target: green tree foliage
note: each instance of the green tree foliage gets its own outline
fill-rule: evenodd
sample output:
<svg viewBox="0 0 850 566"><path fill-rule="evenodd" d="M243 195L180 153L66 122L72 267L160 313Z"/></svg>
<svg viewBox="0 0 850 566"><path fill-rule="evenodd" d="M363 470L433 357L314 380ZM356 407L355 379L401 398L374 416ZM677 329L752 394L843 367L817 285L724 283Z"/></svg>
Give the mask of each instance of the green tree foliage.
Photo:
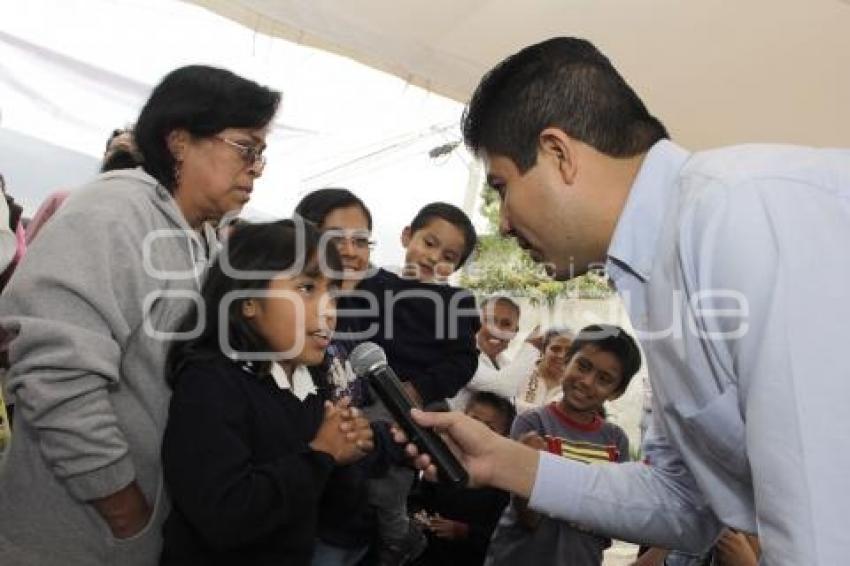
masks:
<svg viewBox="0 0 850 566"><path fill-rule="evenodd" d="M588 274L563 282L553 280L540 265L535 263L518 245L514 239L503 238L498 235L499 211L500 204L497 193L485 185L482 189L482 214L488 221L488 233L479 236L479 248L475 258L469 265L461 277L461 284L480 294L501 293L529 298L532 302L552 304L560 297L577 298L607 298L612 292L605 277L595 274Z"/></svg>

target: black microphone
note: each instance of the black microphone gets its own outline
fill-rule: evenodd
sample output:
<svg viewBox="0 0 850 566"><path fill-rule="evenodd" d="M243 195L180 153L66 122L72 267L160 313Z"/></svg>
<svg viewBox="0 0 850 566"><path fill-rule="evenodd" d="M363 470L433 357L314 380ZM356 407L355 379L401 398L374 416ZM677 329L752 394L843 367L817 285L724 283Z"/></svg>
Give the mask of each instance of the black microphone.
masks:
<svg viewBox="0 0 850 566"><path fill-rule="evenodd" d="M441 481L460 487L465 486L468 481L468 474L439 435L430 429L424 428L414 421L410 413L414 406L395 373L388 365L385 353L381 347L371 342L364 342L354 348L349 357L352 367L357 375L366 379L371 387L387 408L412 443L416 445L420 452L427 453L436 467Z"/></svg>

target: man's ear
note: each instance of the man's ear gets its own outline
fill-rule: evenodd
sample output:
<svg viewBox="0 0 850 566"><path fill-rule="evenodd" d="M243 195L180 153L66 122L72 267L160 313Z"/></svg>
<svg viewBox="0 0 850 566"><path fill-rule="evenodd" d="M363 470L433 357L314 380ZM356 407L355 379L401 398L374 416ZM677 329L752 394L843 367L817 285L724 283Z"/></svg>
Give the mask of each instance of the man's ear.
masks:
<svg viewBox="0 0 850 566"><path fill-rule="evenodd" d="M556 165L563 182L568 185L573 185L577 176L577 157L574 147L574 140L567 135L563 130L555 127L550 127L542 130L538 138L539 148L538 160L549 160Z"/></svg>
<svg viewBox="0 0 850 566"><path fill-rule="evenodd" d="M177 162L183 161L185 150L190 138L190 135L187 130L181 128L173 130L166 136L166 142L169 150L174 158Z"/></svg>
<svg viewBox="0 0 850 566"><path fill-rule="evenodd" d="M242 314L246 319L250 319L254 318L257 314L258 304L255 299L248 298L242 301Z"/></svg>
<svg viewBox="0 0 850 566"><path fill-rule="evenodd" d="M407 248L412 238L412 230L410 226L406 226L403 230L401 236L401 242L404 248Z"/></svg>

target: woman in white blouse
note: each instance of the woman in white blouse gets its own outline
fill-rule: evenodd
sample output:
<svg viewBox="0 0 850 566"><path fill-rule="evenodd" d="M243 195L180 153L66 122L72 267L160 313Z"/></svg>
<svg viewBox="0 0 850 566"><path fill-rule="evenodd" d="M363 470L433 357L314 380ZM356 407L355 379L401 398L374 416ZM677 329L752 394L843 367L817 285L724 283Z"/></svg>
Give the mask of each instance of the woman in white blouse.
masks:
<svg viewBox="0 0 850 566"><path fill-rule="evenodd" d="M527 378L520 383L515 401L516 408L518 414L530 409L547 404L560 398L562 394L561 385L566 365L566 357L574 336L574 332L566 327L549 329L539 340L529 339L533 344L537 345L542 352L542 356L536 367Z"/></svg>

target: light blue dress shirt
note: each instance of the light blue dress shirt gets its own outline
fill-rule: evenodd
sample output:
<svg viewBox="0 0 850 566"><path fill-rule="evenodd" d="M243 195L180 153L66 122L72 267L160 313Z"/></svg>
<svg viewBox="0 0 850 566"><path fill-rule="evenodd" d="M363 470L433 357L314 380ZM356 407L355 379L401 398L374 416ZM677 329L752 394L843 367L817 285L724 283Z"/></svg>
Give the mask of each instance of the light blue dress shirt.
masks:
<svg viewBox="0 0 850 566"><path fill-rule="evenodd" d="M691 154L668 141L660 141L649 152L632 187L609 248L606 267L624 301L647 357L653 393L654 416L645 448L650 465L586 466L543 453L530 503L537 510L579 523L614 537L700 553L713 543L723 524L760 535L764 565L844 564L850 553L850 527L842 521L850 509L850 151L781 146L749 145Z"/></svg>

